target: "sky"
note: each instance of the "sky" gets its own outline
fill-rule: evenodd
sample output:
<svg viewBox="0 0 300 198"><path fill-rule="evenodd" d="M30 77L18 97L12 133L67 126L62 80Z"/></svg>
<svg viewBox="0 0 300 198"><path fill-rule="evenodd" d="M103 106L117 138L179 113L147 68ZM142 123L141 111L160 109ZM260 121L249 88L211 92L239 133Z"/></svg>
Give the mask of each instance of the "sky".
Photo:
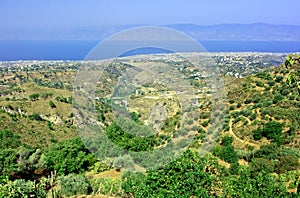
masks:
<svg viewBox="0 0 300 198"><path fill-rule="evenodd" d="M300 0L202 0L48 0L50 1L42 0L2 0L0 3L0 18L1 30L13 28L49 28L93 26L107 26L137 24L150 25L188 24L209 25L227 23L262 23L292 25L300 25L299 9L300 5Z"/></svg>

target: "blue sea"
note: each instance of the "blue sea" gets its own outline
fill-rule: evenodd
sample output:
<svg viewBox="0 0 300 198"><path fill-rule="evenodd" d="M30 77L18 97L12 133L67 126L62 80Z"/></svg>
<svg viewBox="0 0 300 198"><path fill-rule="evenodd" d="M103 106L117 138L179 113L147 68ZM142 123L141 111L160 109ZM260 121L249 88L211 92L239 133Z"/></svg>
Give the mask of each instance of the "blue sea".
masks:
<svg viewBox="0 0 300 198"><path fill-rule="evenodd" d="M30 60L84 60L87 55L99 42L94 40L30 40L10 40L8 41L0 41L0 61ZM300 41L198 41L208 52L262 52L285 53L289 53L300 52ZM121 55L124 56L138 54L165 53L169 51L155 48L146 48L142 49L134 50Z"/></svg>

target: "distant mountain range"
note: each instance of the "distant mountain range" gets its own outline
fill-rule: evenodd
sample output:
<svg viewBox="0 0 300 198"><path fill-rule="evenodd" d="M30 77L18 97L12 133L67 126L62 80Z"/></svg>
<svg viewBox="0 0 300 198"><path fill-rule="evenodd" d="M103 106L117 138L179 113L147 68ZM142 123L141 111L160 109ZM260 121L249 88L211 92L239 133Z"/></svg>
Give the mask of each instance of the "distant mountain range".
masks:
<svg viewBox="0 0 300 198"><path fill-rule="evenodd" d="M300 26L284 25L274 25L259 23L252 24L228 24L210 25L180 24L169 25L163 26L181 31L191 36L197 40L240 40L287 41L300 41ZM120 31L135 27L140 27L144 25L128 25L124 26L116 26L96 27L88 26L90 27L62 28L51 29L49 28L18 28L2 29L0 32L0 40L33 40L37 39L48 40L55 40L59 39L68 40L102 40L111 35Z"/></svg>

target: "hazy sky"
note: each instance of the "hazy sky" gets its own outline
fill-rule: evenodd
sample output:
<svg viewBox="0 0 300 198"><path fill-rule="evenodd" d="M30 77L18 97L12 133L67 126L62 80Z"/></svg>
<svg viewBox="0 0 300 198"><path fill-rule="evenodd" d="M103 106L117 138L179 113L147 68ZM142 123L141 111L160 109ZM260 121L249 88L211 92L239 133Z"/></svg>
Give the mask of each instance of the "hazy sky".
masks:
<svg viewBox="0 0 300 198"><path fill-rule="evenodd" d="M1 0L0 5L0 20L1 28L21 27L23 28L42 27L57 27L96 26L119 25L137 24L158 25L164 25L180 23L189 23L203 25L226 23L254 23L258 22L274 24L279 24L300 25L300 16L299 12L300 4L300 0L47 0Z"/></svg>

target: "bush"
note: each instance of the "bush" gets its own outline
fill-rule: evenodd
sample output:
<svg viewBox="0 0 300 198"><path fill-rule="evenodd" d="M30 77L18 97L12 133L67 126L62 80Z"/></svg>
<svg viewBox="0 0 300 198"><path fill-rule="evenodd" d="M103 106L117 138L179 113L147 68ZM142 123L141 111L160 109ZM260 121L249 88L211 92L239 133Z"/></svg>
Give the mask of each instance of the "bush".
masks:
<svg viewBox="0 0 300 198"><path fill-rule="evenodd" d="M123 191L127 196L124 197L210 197L209 195L212 191L213 185L216 180L213 175L212 171L218 170L218 166L216 161L210 160L205 158L201 158L198 153L187 150L184 154L177 158L169 164L158 169L152 170L147 170L147 174L126 172L122 175L122 187Z"/></svg>
<svg viewBox="0 0 300 198"><path fill-rule="evenodd" d="M114 179L108 178L101 178L101 177L99 178L91 181L91 185L93 192L93 194L111 195L116 195L120 194L122 190L121 187L121 183L120 179L112 178Z"/></svg>
<svg viewBox="0 0 300 198"><path fill-rule="evenodd" d="M209 122L208 121L204 121L202 124L203 127L207 127L209 124Z"/></svg>
<svg viewBox="0 0 300 198"><path fill-rule="evenodd" d="M221 145L226 146L230 146L231 145L233 141L233 137L227 135L223 137Z"/></svg>
<svg viewBox="0 0 300 198"><path fill-rule="evenodd" d="M220 159L224 160L226 162L230 163L234 163L238 161L238 157L236 152L233 146L231 144L230 146L226 146L221 148L219 155Z"/></svg>
<svg viewBox="0 0 300 198"><path fill-rule="evenodd" d="M288 95L290 92L288 89L283 89L282 91L281 89L281 94L284 96Z"/></svg>
<svg viewBox="0 0 300 198"><path fill-rule="evenodd" d="M231 164L229 170L230 174L235 175L239 174L239 172L240 166L238 162L234 162L236 163Z"/></svg>
<svg viewBox="0 0 300 198"><path fill-rule="evenodd" d="M282 132L282 124L278 122L274 121L271 121L265 124L263 132L263 136L268 137L266 138L271 139L278 143L280 136L281 138Z"/></svg>
<svg viewBox="0 0 300 198"><path fill-rule="evenodd" d="M243 111L242 110L242 115L246 117L250 116L252 114L252 110L248 109Z"/></svg>
<svg viewBox="0 0 300 198"><path fill-rule="evenodd" d="M276 95L275 93L273 100L273 104L276 104L283 99L285 98L280 94L278 92Z"/></svg>
<svg viewBox="0 0 300 198"><path fill-rule="evenodd" d="M56 106L54 102L53 101L49 101L49 104L50 108L56 108Z"/></svg>
<svg viewBox="0 0 300 198"><path fill-rule="evenodd" d="M260 72L256 74L256 77L267 80L271 80L272 78L270 74L266 72Z"/></svg>
<svg viewBox="0 0 300 198"><path fill-rule="evenodd" d="M17 159L16 154L17 154L15 150L11 149L0 149L0 175L7 175L12 173L17 172L17 167L16 163L15 163Z"/></svg>
<svg viewBox="0 0 300 198"><path fill-rule="evenodd" d="M252 121L256 119L257 118L257 114L255 113L253 113L250 117L251 122Z"/></svg>
<svg viewBox="0 0 300 198"><path fill-rule="evenodd" d="M126 132L122 129L129 129L125 131L131 131L129 130L136 132L137 135L138 132L145 133L146 133L148 128L147 127L135 124L133 126L132 122L133 121L129 122L128 121L124 119L125 120L121 123L123 124L123 128L122 128L115 122L108 126L105 130L107 136L111 141L119 146L124 149L131 151L136 151L136 152L140 151L153 150L154 145L158 143L157 142L156 136L152 135L147 137L143 137L136 135L134 135L128 132Z"/></svg>
<svg viewBox="0 0 300 198"><path fill-rule="evenodd" d="M5 130L0 130L0 149L14 148L18 148L16 147L20 146L20 136L17 134L11 131L7 130L3 129Z"/></svg>
<svg viewBox="0 0 300 198"><path fill-rule="evenodd" d="M206 113L203 113L203 115L202 113L200 117L203 119L206 119L210 116Z"/></svg>
<svg viewBox="0 0 300 198"><path fill-rule="evenodd" d="M258 128L253 131L252 130L254 140L259 140L263 137L262 132L263 134L263 131L260 127Z"/></svg>
<svg viewBox="0 0 300 198"><path fill-rule="evenodd" d="M264 83L260 81L256 81L256 85L259 87L263 87L264 85Z"/></svg>
<svg viewBox="0 0 300 198"><path fill-rule="evenodd" d="M279 83L280 82L282 81L284 77L282 76L276 76L275 81Z"/></svg>
<svg viewBox="0 0 300 198"><path fill-rule="evenodd" d="M128 155L124 155L126 156L122 156L115 159L113 163L113 167L118 171L120 171L121 168L129 169L133 169L134 163L130 156Z"/></svg>
<svg viewBox="0 0 300 198"><path fill-rule="evenodd" d="M36 114L29 115L29 119L39 121L43 121L43 120L38 113L34 113Z"/></svg>
<svg viewBox="0 0 300 198"><path fill-rule="evenodd" d="M15 198L26 197L24 198L31 197L46 198L46 192L43 188L45 187L40 184L35 184L35 182L31 181L26 181L22 179L19 179L14 181L10 181L7 179L0 183L0 197L3 198Z"/></svg>
<svg viewBox="0 0 300 198"><path fill-rule="evenodd" d="M227 178L224 178L225 188L223 189L227 196L226 197L264 197L294 197L290 195L292 194L288 194L285 185L285 183L278 181L277 177L271 174L267 174L264 172L258 172L254 174L247 168L241 168L239 175L233 175Z"/></svg>
<svg viewBox="0 0 300 198"><path fill-rule="evenodd" d="M278 157L279 149L277 145L272 143L271 144L263 145L261 146L259 150L255 151L255 152L252 157L260 158L264 158L269 160L273 160L277 158Z"/></svg>
<svg viewBox="0 0 300 198"><path fill-rule="evenodd" d="M257 95L253 100L254 103L259 103L260 99L259 95L258 97Z"/></svg>
<svg viewBox="0 0 300 198"><path fill-rule="evenodd" d="M89 152L85 147L80 138L74 138L76 139L67 140L54 144L45 154L45 159L46 165L49 170L56 170L59 175L66 175L70 173L80 173L87 169L87 168L95 162L95 158Z"/></svg>
<svg viewBox="0 0 300 198"><path fill-rule="evenodd" d="M247 104L249 104L253 101L249 98L247 98L244 103Z"/></svg>
<svg viewBox="0 0 300 198"><path fill-rule="evenodd" d="M225 131L229 131L230 130L230 126L228 125L223 125L224 132Z"/></svg>
<svg viewBox="0 0 300 198"><path fill-rule="evenodd" d="M268 173L272 173L274 170L274 166L270 160L263 158L254 158L250 164L250 168L253 173L261 172L262 171Z"/></svg>
<svg viewBox="0 0 300 198"><path fill-rule="evenodd" d="M271 80L273 81L268 81L268 84L270 87L275 85L275 81Z"/></svg>
<svg viewBox="0 0 300 198"><path fill-rule="evenodd" d="M32 101L34 101L38 100L39 96L39 94L35 93L30 95L29 94L29 99Z"/></svg>
<svg viewBox="0 0 300 198"><path fill-rule="evenodd" d="M111 168L111 167L107 162L103 161L99 162L101 161L97 161L93 166L92 168L93 172L97 174L98 173L110 170Z"/></svg>
<svg viewBox="0 0 300 198"><path fill-rule="evenodd" d="M59 178L61 189L61 194L65 196L84 195L88 195L91 191L91 187L87 180L85 176L81 174L79 175L74 174L70 174L66 176L64 176Z"/></svg>
<svg viewBox="0 0 300 198"><path fill-rule="evenodd" d="M17 164L16 164L18 169L17 169L19 174L23 175L23 177L30 178L30 179L34 178L34 171L40 168L41 166L40 160L41 160L42 153L40 149L34 149L22 147L18 150L17 155Z"/></svg>
<svg viewBox="0 0 300 198"><path fill-rule="evenodd" d="M299 167L299 159L297 157L291 156L281 156L277 159L280 161L276 164L276 168L275 168L277 173L285 173L291 170L297 170Z"/></svg>

